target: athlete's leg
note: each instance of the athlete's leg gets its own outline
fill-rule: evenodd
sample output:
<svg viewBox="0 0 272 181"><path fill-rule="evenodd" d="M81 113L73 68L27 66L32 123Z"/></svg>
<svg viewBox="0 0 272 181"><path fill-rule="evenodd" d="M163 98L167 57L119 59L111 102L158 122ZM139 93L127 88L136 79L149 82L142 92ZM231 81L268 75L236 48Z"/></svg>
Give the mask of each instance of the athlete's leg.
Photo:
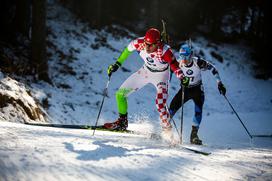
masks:
<svg viewBox="0 0 272 181"><path fill-rule="evenodd" d="M182 100L182 88L180 88L180 89L176 94L172 100L170 104L169 111L171 117L173 117L177 111L181 108ZM184 90L184 105L190 98L190 89L186 88Z"/></svg>
<svg viewBox="0 0 272 181"><path fill-rule="evenodd" d="M105 123L104 126L105 128L115 130L124 130L126 129L128 125L127 114L127 110L128 106L127 101L127 97L133 92L138 90L148 83L146 79L145 79L143 75L144 73L141 67L141 69L136 72L133 74L124 82L116 93L116 98L118 111L119 113L119 117L115 122L111 123Z"/></svg>
<svg viewBox="0 0 272 181"><path fill-rule="evenodd" d="M204 101L204 93L201 87L203 86L199 86L196 90L194 96L193 94L193 99L195 106L195 116L194 114L192 129L190 137L190 142L193 144L201 145L203 140L199 139L198 134L199 126L201 122L202 118L202 113Z"/></svg>
<svg viewBox="0 0 272 181"><path fill-rule="evenodd" d="M157 88L156 101L156 106L160 116L162 127L168 128L166 127L171 127L171 124L169 122L169 118L170 116L168 111L166 107L166 103L168 96L168 87L167 83L163 82L162 82L158 84L156 88Z"/></svg>
<svg viewBox="0 0 272 181"><path fill-rule="evenodd" d="M193 126L199 127L200 123L201 123L202 119L203 106L205 98L204 93L200 88L197 92L197 93L193 98L193 99L195 106L195 113L193 119Z"/></svg>
<svg viewBox="0 0 272 181"><path fill-rule="evenodd" d="M116 93L116 99L117 103L118 111L120 114L127 114L127 106L128 108L127 101L127 97L132 93L140 89L148 83L148 80L143 76L146 74L145 70L143 70L142 68L136 72L129 77L121 86Z"/></svg>

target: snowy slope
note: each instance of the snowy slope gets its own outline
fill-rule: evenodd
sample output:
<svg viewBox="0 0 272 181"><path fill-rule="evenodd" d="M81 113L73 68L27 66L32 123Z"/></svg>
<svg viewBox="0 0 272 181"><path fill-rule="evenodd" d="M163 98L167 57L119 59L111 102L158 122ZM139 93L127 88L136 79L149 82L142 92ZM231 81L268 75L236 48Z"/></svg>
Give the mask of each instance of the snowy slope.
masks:
<svg viewBox="0 0 272 181"><path fill-rule="evenodd" d="M271 180L272 174L272 142L271 138L256 138L250 140L244 129L224 98L218 92L215 79L210 72L203 72L203 79L206 95L205 99L203 119L199 134L205 144L209 145L212 155L206 157L176 148L169 148L166 144L159 141L150 140L140 136L102 132L97 132L93 138L90 131L36 127L0 121L0 180L166 180ZM48 100L49 107L47 111L53 123L76 124L94 124L102 97L102 93L107 81L106 71L108 66L116 60L122 50L129 42L131 38L117 38L104 30L98 31L90 30L87 25L79 21L66 9L50 1L48 8L49 45L48 52L51 56L49 62L49 70L54 86L43 83L32 83L30 87L33 95L40 100ZM272 134L272 80L265 81L254 79L252 75L252 64L249 56L250 50L243 45L236 45L224 44L212 46L207 46L212 42L200 37L193 41L194 50L204 52L204 58L215 64L227 89L227 96L244 122L251 134ZM160 132L159 119L155 104L155 88L149 85L129 97L129 129L153 132ZM126 78L139 68L143 63L137 53L133 53L124 64L124 68L113 74L109 87L109 98L106 98L99 124L116 119L118 117L114 93ZM188 142L194 108L192 102L188 102L184 108L184 142ZM179 81L173 76L170 87L168 104L179 88ZM215 51L224 57L224 62L220 63L210 55L210 51ZM174 118L179 128L180 112ZM133 33L129 33L131 37L136 37Z"/></svg>
<svg viewBox="0 0 272 181"><path fill-rule="evenodd" d="M146 139L141 136L123 134L97 131L96 136L92 137L90 131L54 128L37 127L5 122L0 122L0 137L1 143L0 156L0 180L105 180L197 180L269 180L272 178L271 167L272 155L270 149L258 149L248 146L238 149L227 149L223 148L217 149L210 149L213 153L209 156L198 155L194 153L177 148L171 148L162 142Z"/></svg>
<svg viewBox="0 0 272 181"><path fill-rule="evenodd" d="M102 97L102 93L107 81L106 71L108 66L115 61L120 54L120 51L129 43L130 39L126 38L114 38L111 33L103 31L90 31L86 24L82 23L77 20L65 9L56 5L51 5L49 9L48 25L52 32L47 39L58 48L49 47L49 51L53 55L50 60L50 73L54 81L55 87L50 86L46 84L33 84L33 90L37 92L39 96L43 94L48 96L50 106L48 111L54 122L73 124L94 124ZM263 134L272 133L272 125L271 121L272 115L272 81L255 80L251 74L252 61L249 59L250 49L242 45L231 45L225 44L219 45L213 44L202 38L199 38L193 41L193 45L196 52L200 51L204 52L204 58L215 64L219 71L222 79L227 88L227 96L251 132L255 134L261 133L255 125L259 125L266 130ZM203 72L203 79L206 96L201 134L205 137L212 139L208 134L217 135L219 133L230 134L229 130L225 129L227 121L234 126L232 133L235 136L243 135L246 138L245 132L225 100L218 92L216 82L214 78L210 72ZM128 100L129 104L128 110L130 123L137 123L150 125L154 129L158 129L159 125L159 120L157 111L155 105L155 87L148 85L141 90L131 95ZM109 87L109 98L106 98L105 102L99 123L101 124L105 122L112 121L118 117L114 93L120 86L125 79L135 71L140 68L143 62L135 51L122 66L126 68L126 71L120 70L113 74ZM192 102L188 102L185 106L185 130L189 131L193 114L193 106ZM174 76L170 86L168 103L179 88L179 82ZM224 63L219 62L211 56L210 51L215 51L224 57ZM97 49L92 48L99 44L98 39L104 39L104 45ZM66 56L58 54L56 50L62 50ZM174 116L178 123L179 115ZM63 84L69 87L68 89L63 88ZM116 27L117 30L122 28ZM211 44L214 46L207 46Z"/></svg>

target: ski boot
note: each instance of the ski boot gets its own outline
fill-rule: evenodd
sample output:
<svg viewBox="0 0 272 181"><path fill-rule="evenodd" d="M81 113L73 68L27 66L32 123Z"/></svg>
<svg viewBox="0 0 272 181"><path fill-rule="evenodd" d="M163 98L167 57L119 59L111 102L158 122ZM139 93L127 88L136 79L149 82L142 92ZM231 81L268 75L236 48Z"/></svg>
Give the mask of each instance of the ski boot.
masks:
<svg viewBox="0 0 272 181"><path fill-rule="evenodd" d="M192 129L190 139L190 143L193 144L198 145L202 145L202 140L200 140L197 134L198 132L198 127L194 126L192 126Z"/></svg>
<svg viewBox="0 0 272 181"><path fill-rule="evenodd" d="M114 122L110 123L105 123L104 126L105 129L120 131L123 131L127 129L128 125L127 114L120 114L118 119Z"/></svg>

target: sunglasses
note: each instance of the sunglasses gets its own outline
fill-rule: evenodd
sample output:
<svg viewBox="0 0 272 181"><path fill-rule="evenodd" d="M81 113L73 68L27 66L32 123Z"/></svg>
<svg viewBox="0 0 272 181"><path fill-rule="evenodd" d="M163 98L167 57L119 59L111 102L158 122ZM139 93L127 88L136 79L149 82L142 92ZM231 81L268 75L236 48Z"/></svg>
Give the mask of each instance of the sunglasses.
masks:
<svg viewBox="0 0 272 181"><path fill-rule="evenodd" d="M146 42L145 40L145 45L148 47L152 47L150 46L154 47L158 44L155 43L151 43L151 44Z"/></svg>

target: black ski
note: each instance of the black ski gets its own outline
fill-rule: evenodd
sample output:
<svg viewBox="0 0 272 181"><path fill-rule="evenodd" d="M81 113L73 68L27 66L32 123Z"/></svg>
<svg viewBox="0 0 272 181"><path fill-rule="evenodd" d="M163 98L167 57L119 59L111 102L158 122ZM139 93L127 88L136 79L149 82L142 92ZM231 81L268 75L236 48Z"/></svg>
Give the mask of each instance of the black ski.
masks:
<svg viewBox="0 0 272 181"><path fill-rule="evenodd" d="M47 124L39 123L31 123L27 122L24 124L35 126L39 126L50 127L63 128L78 129L92 129L92 126L86 125L77 125L61 124L49 124L45 123Z"/></svg>
<svg viewBox="0 0 272 181"><path fill-rule="evenodd" d="M102 125L98 126L82 125L78 125L62 124L51 124L35 123L30 123L26 122L25 124L35 126L53 127L57 128L61 128L76 129L87 129L91 130L95 129L101 131L109 131L113 132L128 133L134 133L134 131L130 130L113 130L107 129Z"/></svg>
<svg viewBox="0 0 272 181"><path fill-rule="evenodd" d="M26 122L25 124L35 126L53 127L58 128L78 129L86 129L91 130L95 129L101 131L107 131L119 133L126 133L138 135L142 135L149 136L149 138L154 139L160 139L160 135L158 135L154 133L143 133L138 131L128 130L111 130L106 128L102 125L97 126L83 125L79 125L61 124L52 124L34 123L30 123Z"/></svg>
<svg viewBox="0 0 272 181"><path fill-rule="evenodd" d="M250 135L253 137L272 137L272 133L271 135Z"/></svg>
<svg viewBox="0 0 272 181"><path fill-rule="evenodd" d="M146 133L130 130L113 130L107 129L102 125L97 126L83 125L78 125L60 124L52 124L34 123L30 123L26 122L25 124L35 126L53 127L58 128L78 129L84 129L93 130L94 128L99 131L107 131L119 133L126 133L130 134L147 136L149 139L162 140L161 135L154 133ZM207 156L211 154L210 152L207 152L196 149L190 148L184 145L180 145L177 147L179 147L186 150L191 151L195 153L200 154Z"/></svg>
<svg viewBox="0 0 272 181"><path fill-rule="evenodd" d="M182 145L180 145L181 148L186 150L191 151L195 153L200 154L207 156L211 154L211 152L208 152L196 149L190 148L186 146Z"/></svg>

